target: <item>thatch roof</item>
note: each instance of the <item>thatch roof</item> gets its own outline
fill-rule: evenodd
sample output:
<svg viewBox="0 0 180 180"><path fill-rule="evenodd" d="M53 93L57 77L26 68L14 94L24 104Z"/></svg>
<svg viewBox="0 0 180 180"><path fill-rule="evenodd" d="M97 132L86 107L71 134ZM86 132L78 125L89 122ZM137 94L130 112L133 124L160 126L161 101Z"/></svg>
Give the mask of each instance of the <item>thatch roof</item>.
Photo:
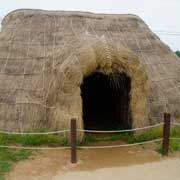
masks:
<svg viewBox="0 0 180 180"><path fill-rule="evenodd" d="M180 61L176 56L149 28L138 16L132 15L117 15L97 14L81 12L48 11L38 10L17 10L7 15L2 22L2 28L0 36L0 128L4 129L21 131L26 129L39 128L66 129L69 125L69 121L72 116L78 118L78 126L83 129L82 120L82 102L80 94L80 86L84 76L88 75L97 69L107 74L117 71L126 73L132 80L131 105L131 109L133 121L133 127L137 127L158 122L162 119L162 113L166 111L172 113L174 119L180 118Z"/></svg>

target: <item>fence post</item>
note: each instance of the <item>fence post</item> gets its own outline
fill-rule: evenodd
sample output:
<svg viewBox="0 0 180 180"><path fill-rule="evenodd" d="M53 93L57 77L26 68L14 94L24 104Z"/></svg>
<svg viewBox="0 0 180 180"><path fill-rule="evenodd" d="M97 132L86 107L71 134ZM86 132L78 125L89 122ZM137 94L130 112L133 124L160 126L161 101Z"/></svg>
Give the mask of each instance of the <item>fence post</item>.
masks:
<svg viewBox="0 0 180 180"><path fill-rule="evenodd" d="M76 123L76 119L72 118L74 119L71 119L71 163L77 163L77 146L76 148L77 142L77 132Z"/></svg>
<svg viewBox="0 0 180 180"><path fill-rule="evenodd" d="M168 155L169 149L169 145L170 131L170 113L164 113L164 120L163 135L163 141L162 148L162 152L164 155Z"/></svg>

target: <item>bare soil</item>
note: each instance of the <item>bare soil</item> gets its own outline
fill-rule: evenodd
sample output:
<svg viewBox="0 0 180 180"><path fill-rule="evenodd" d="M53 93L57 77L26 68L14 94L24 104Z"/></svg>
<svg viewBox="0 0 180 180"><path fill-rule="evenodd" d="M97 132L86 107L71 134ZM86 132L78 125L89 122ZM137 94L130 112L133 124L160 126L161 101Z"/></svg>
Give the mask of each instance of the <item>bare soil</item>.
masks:
<svg viewBox="0 0 180 180"><path fill-rule="evenodd" d="M70 163L70 150L47 150L41 151L34 155L31 159L20 162L16 164L12 172L8 175L7 179L10 180L66 180L74 179L81 180L87 179L85 180L94 179L114 179L112 180L120 179L131 180L129 179L140 180L146 178L146 180L158 179L159 180L169 180L171 179L176 180L180 180L180 153L174 154L167 157L163 157L158 153L151 149L153 148L148 146L145 148L137 146L139 147L133 147L106 149L88 149L78 150L78 164L74 165Z"/></svg>

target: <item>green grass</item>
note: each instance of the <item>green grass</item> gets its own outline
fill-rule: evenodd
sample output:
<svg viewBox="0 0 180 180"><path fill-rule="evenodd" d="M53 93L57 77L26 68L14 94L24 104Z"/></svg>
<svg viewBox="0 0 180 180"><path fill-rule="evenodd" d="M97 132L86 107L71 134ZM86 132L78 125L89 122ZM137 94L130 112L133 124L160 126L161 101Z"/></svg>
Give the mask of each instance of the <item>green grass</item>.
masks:
<svg viewBox="0 0 180 180"><path fill-rule="evenodd" d="M121 133L111 134L113 135L102 137L104 136L99 137L95 135L90 134L85 136L83 140L80 144L85 145L87 145L95 142L106 141L112 141L121 140L125 141L125 142L130 144L131 143L135 143L145 141L152 140L157 138L161 138L162 136L162 128L157 129L157 128L150 131L148 131L139 135L134 135L134 134L130 132L131 133L123 132L125 133Z"/></svg>
<svg viewBox="0 0 180 180"><path fill-rule="evenodd" d="M26 146L49 146L53 147L60 146L68 145L68 140L60 136L56 135L14 135L0 134L0 145L7 145ZM34 151L24 150L17 150L4 148L0 148L0 180L4 180L5 176L5 174L9 172L12 168L13 164L21 160L27 159Z"/></svg>
<svg viewBox="0 0 180 180"><path fill-rule="evenodd" d="M111 136L107 136L103 137L104 136L99 137L95 135L89 134L90 135L85 135L82 142L79 143L79 145L90 145L96 142L109 141L123 140L124 141L129 144L153 140L155 139L162 138L162 127L160 128L155 128L147 131L139 135L135 135L132 133L126 133L128 132L122 133L112 134ZM171 140L170 143L170 151L172 152L176 151L180 151L180 140ZM171 137L179 137L180 139L180 128L176 127L171 129ZM157 144L157 151L162 153L161 145L161 141L155 144Z"/></svg>
<svg viewBox="0 0 180 180"><path fill-rule="evenodd" d="M4 180L5 178L6 173L10 171L12 168L13 164L21 160L26 159L32 154L32 151L26 150L15 150L4 148L0 148L0 180Z"/></svg>
<svg viewBox="0 0 180 180"><path fill-rule="evenodd" d="M69 144L68 139L63 137L64 136L56 135L14 135L0 134L0 145L8 145L29 146L48 146L52 147L63 146L68 146ZM117 133L110 135L106 136L98 136L91 134L86 134L81 142L78 143L78 145L87 145L91 144L95 142L106 141L111 141L122 140L129 144L132 143L136 143L144 141L147 141L159 138L163 137L162 136L162 127L158 128L156 128L152 129L140 134L141 135L135 135L131 132L127 133L128 132L121 133ZM171 129L171 137L180 137L180 127L176 127ZM179 141L176 141L178 145L180 143ZM176 148L174 149L178 149L176 144ZM175 142L175 140L171 141Z"/></svg>
<svg viewBox="0 0 180 180"><path fill-rule="evenodd" d="M176 151L180 151L180 140L171 140L170 143L170 150L171 152ZM171 131L171 137L180 138L180 127L178 128L173 128Z"/></svg>
<svg viewBox="0 0 180 180"><path fill-rule="evenodd" d="M51 146L51 147L55 146L59 146L68 145L68 140L65 138L61 136L55 135L14 135L0 134L0 145L14 145L31 146Z"/></svg>

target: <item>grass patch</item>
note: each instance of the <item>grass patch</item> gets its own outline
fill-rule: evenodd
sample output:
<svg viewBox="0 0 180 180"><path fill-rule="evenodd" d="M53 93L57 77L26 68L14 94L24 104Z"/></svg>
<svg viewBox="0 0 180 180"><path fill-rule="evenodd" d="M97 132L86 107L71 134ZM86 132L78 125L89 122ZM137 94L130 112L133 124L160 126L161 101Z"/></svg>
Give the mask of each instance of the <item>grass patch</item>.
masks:
<svg viewBox="0 0 180 180"><path fill-rule="evenodd" d="M15 163L21 160L27 159L32 153L32 151L26 150L15 150L4 148L0 148L0 180L4 180L5 178L5 174L11 170L14 163Z"/></svg>
<svg viewBox="0 0 180 180"><path fill-rule="evenodd" d="M171 152L176 151L180 151L180 140L171 140L170 143L170 150ZM175 127L177 128L172 128L171 131L171 137L178 138L180 138L180 127Z"/></svg>
<svg viewBox="0 0 180 180"><path fill-rule="evenodd" d="M55 135L14 135L0 134L0 145L7 145L26 146L49 146L54 147L59 146L63 146L68 145L68 140L61 136ZM4 180L5 178L5 174L9 172L11 170L14 163L19 161L22 160L26 159L31 155L33 151L25 150L17 150L4 148L0 148L0 180Z"/></svg>
<svg viewBox="0 0 180 180"><path fill-rule="evenodd" d="M162 138L163 130L162 132L162 127L160 128L155 128L147 131L139 135L134 135L134 134L130 132L126 133L128 132L114 134L107 136L99 136L101 137L91 134L86 134L83 139L83 141L78 143L79 147L81 145L90 145L96 142L100 142L104 141L106 142L111 141L122 140L129 144L133 143L137 143L146 141L150 141L155 139ZM170 143L170 151L172 152L176 151L180 151L180 140L171 140ZM171 129L171 137L175 137L180 138L180 128L178 127ZM162 153L161 144L161 142L157 142L157 151Z"/></svg>
<svg viewBox="0 0 180 180"><path fill-rule="evenodd" d="M101 137L92 134L88 134L84 136L82 143L81 141L80 145L87 145L95 142L106 141L112 141L121 140L125 141L125 142L130 144L131 143L137 143L139 142L152 140L157 138L161 138L162 136L162 128L157 128L155 129L154 129L147 131L146 132L139 135L135 135L131 132L116 133L108 136L99 136Z"/></svg>
<svg viewBox="0 0 180 180"><path fill-rule="evenodd" d="M52 147L57 146L61 146L68 145L68 140L65 138L61 136L55 135L14 135L0 134L0 145L14 145L31 146L50 146Z"/></svg>

